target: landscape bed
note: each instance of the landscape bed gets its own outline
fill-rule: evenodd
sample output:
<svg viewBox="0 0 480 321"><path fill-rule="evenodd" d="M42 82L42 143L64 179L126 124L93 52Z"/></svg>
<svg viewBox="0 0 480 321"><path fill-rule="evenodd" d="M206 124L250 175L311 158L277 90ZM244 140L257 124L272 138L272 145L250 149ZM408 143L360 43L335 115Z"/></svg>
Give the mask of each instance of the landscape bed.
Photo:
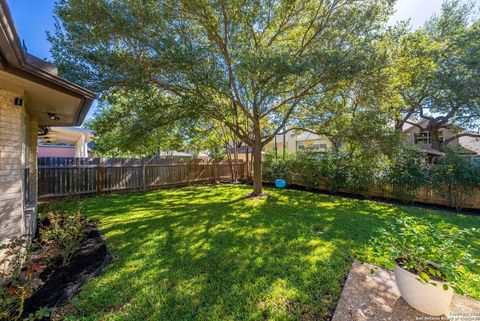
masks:
<svg viewBox="0 0 480 321"><path fill-rule="evenodd" d="M378 228L392 222L400 215L428 218L435 223L445 222L463 228L480 226L480 217L427 209L317 194L302 191L265 189L269 196L263 199L247 199L250 187L243 185L219 185L215 186L190 187L141 193L85 198L81 206L82 214L99 219L99 226L107 241L107 245L114 258L101 275L87 282L79 295L61 311L65 320L327 320L331 317L341 292L343 283L355 257L379 265L385 262L373 258L370 240L377 232ZM479 270L467 275L462 283L467 295L480 299ZM474 248L480 248L480 240L469 240Z"/></svg>
<svg viewBox="0 0 480 321"><path fill-rule="evenodd" d="M84 239L81 243L80 247L73 255L67 264L63 265L60 257L56 260L38 276L44 283L34 294L25 301L23 316L27 317L30 313L34 313L43 308L50 308L50 315L55 315L55 309L67 301L79 288L87 279L100 272L102 268L108 261L108 255L105 243L94 223L86 229ZM50 320L50 317L43 317L42 321Z"/></svg>

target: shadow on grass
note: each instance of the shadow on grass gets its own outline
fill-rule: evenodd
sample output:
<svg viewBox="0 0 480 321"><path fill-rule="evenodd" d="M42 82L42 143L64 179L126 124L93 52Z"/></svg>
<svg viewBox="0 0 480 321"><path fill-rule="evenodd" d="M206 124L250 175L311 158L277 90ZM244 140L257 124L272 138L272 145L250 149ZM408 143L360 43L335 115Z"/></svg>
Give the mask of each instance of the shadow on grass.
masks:
<svg viewBox="0 0 480 321"><path fill-rule="evenodd" d="M365 252L376 228L382 226L394 217L410 210L409 215L430 215L434 220L450 219L437 212L361 201L295 191L268 190L271 196L262 200L245 199L249 191L248 187L239 185L189 188L85 199L83 206L83 213L100 218L100 226L116 259L107 269L104 275L90 282L68 310L67 320L325 320L335 305L354 256ZM454 223L469 226L480 221L459 216Z"/></svg>

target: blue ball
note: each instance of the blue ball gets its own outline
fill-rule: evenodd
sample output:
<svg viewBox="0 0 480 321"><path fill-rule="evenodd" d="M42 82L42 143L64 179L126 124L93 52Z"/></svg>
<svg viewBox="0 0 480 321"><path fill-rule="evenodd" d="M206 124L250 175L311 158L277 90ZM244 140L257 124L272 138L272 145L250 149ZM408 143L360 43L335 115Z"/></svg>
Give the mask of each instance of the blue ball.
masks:
<svg viewBox="0 0 480 321"><path fill-rule="evenodd" d="M286 181L283 179L279 179L275 180L275 187L278 188L285 188L286 186Z"/></svg>

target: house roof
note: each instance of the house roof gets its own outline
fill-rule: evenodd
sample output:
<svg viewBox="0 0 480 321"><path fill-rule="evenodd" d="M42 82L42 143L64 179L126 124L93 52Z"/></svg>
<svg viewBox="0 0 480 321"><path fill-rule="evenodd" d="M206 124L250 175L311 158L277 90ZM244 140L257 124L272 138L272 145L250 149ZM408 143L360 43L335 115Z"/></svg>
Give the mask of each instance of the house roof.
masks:
<svg viewBox="0 0 480 321"><path fill-rule="evenodd" d="M406 132L408 132L414 129L418 128L418 127L411 123L405 123L402 130ZM464 130L462 128L457 125L453 124L447 124L443 126L443 128ZM426 127L429 121L430 120L424 119L422 119L417 122L414 123L417 124L423 127Z"/></svg>
<svg viewBox="0 0 480 321"><path fill-rule="evenodd" d="M176 151L166 151L168 152L163 151L161 153L160 151L160 156L163 157L193 157L193 155L189 153Z"/></svg>
<svg viewBox="0 0 480 321"><path fill-rule="evenodd" d="M447 154L443 152L442 152L432 148L433 147L427 146L422 146L421 149L428 155L440 156L444 156Z"/></svg>
<svg viewBox="0 0 480 321"><path fill-rule="evenodd" d="M43 135L39 135L39 144L44 145L72 144L74 144L80 140L82 136L86 136L86 143L89 143L93 138L93 130L84 129L79 127L50 127L47 132Z"/></svg>
<svg viewBox="0 0 480 321"><path fill-rule="evenodd" d="M318 140L325 139L325 137L312 133L308 131L294 132L296 131L291 131L287 133L286 132L285 137L287 142L290 141L299 141ZM282 134L278 134L280 135L276 135L276 139L277 143L279 143L283 142L284 135ZM274 138L271 142L272 142L276 141L275 140Z"/></svg>
<svg viewBox="0 0 480 321"><path fill-rule="evenodd" d="M25 51L20 41L9 9L6 0L0 0L0 80L2 87L24 95L27 101L26 107L42 126L55 125L81 125L95 97L94 93L74 83L59 77L57 69L51 64ZM56 122L49 119L48 112L59 115L60 120Z"/></svg>
<svg viewBox="0 0 480 321"><path fill-rule="evenodd" d="M322 137L318 135L307 131L304 131L297 135L296 141L302 141L313 140L322 139Z"/></svg>
<svg viewBox="0 0 480 321"><path fill-rule="evenodd" d="M464 136L459 138L459 144L469 150L476 153L476 154L480 154L480 138L477 138Z"/></svg>
<svg viewBox="0 0 480 321"><path fill-rule="evenodd" d="M463 155L477 155L477 152L474 151L461 145L457 145L452 148L456 150L458 154Z"/></svg>

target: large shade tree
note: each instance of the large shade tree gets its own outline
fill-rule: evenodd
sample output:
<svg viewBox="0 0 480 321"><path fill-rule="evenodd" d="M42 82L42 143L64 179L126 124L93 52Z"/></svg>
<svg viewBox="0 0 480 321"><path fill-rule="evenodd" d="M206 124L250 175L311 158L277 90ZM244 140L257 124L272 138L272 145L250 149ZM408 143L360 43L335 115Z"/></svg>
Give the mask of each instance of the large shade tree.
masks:
<svg viewBox="0 0 480 321"><path fill-rule="evenodd" d="M480 122L480 59L478 53L480 49L480 21L474 19L474 3L454 0L444 2L440 15L432 17L422 29L412 34L407 34L402 38L394 66L399 77L397 87L403 98L403 104L396 124L398 129L402 129L403 125L407 123L417 127L422 131L429 132L431 139L431 147L435 149L444 149L451 142L463 136L480 137L478 130ZM453 129L454 135L442 141L440 134L442 128ZM418 120L425 120L419 124Z"/></svg>
<svg viewBox="0 0 480 321"><path fill-rule="evenodd" d="M140 91L154 87L169 103L159 103L158 108L197 109L204 117L214 119L228 127L237 137L252 148L254 160L254 195L262 194L261 149L280 132L301 106L311 104L341 81L359 76L366 67L363 63L378 32L384 24L395 0L182 0L178 1L150 0L139 1L119 0L59 0L55 9L57 19L56 32L49 37L53 44L52 54L63 75L101 93L103 97L126 90Z"/></svg>

